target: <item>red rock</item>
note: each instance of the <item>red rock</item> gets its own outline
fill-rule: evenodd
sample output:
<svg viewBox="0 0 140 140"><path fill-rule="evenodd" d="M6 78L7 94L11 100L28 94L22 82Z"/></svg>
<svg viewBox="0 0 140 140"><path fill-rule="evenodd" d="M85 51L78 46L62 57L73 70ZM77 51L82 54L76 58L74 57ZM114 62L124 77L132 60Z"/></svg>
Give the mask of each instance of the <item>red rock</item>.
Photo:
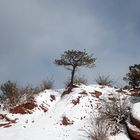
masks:
<svg viewBox="0 0 140 140"><path fill-rule="evenodd" d="M136 119L131 115L130 118L133 124L140 129L140 121Z"/></svg>
<svg viewBox="0 0 140 140"><path fill-rule="evenodd" d="M95 91L95 95L98 99L99 97L100 96L103 94L101 92L97 91Z"/></svg>
<svg viewBox="0 0 140 140"><path fill-rule="evenodd" d="M128 128L128 131L131 137L135 140L140 140L140 132L135 131L130 128Z"/></svg>
<svg viewBox="0 0 140 140"><path fill-rule="evenodd" d="M50 95L50 99L51 97L50 101L53 102L55 99L56 101L56 99L55 95Z"/></svg>
<svg viewBox="0 0 140 140"><path fill-rule="evenodd" d="M33 102L32 103L28 103L20 105L10 109L10 113L17 114L31 114L32 113L31 110L32 110L36 107L38 106Z"/></svg>

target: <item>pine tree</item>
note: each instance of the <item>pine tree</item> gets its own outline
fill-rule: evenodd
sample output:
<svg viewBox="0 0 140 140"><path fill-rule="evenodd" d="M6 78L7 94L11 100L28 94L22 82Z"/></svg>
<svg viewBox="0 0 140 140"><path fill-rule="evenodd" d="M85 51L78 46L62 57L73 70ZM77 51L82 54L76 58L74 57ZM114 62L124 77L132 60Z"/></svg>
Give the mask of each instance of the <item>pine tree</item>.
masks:
<svg viewBox="0 0 140 140"><path fill-rule="evenodd" d="M57 65L62 66L63 66L67 69L71 71L71 79L69 84L68 87L72 87L73 86L75 73L79 66L80 67L84 66L90 68L91 68L95 66L95 62L96 58L93 58L93 54L89 55L86 51L87 50L82 51L76 50L67 50L69 51L65 51L61 56L60 59L55 59L54 63Z"/></svg>
<svg viewBox="0 0 140 140"><path fill-rule="evenodd" d="M140 64L136 64L133 66L129 66L129 71L126 75L126 77L122 78L126 81L130 83L128 84L134 88L140 87Z"/></svg>

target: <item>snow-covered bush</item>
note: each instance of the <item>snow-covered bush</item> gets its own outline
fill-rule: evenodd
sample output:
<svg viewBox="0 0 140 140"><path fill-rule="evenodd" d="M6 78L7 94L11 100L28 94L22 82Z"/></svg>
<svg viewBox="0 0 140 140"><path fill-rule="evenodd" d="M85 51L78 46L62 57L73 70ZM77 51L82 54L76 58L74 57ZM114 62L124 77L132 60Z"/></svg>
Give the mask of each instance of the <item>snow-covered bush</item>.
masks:
<svg viewBox="0 0 140 140"><path fill-rule="evenodd" d="M0 86L1 93L0 96L0 102L3 104L3 108L8 109L9 109L18 105L19 105L31 102L33 101L33 95L37 93L38 92L36 88L34 88L30 85L24 86L26 87L21 87L15 82L8 81L6 82Z"/></svg>
<svg viewBox="0 0 140 140"><path fill-rule="evenodd" d="M99 110L99 115L101 120L107 120L110 128L112 131L111 133L113 134L118 133L125 124L126 119L127 119L130 114L130 104L128 98L121 95L117 95L119 96L114 96L111 100L107 101L103 101L102 103L102 107Z"/></svg>
<svg viewBox="0 0 140 140"><path fill-rule="evenodd" d="M33 101L34 95L39 93L39 91L38 87L33 87L32 85L28 84L28 85L19 89L20 91L21 96L20 100L20 104L29 103Z"/></svg>
<svg viewBox="0 0 140 140"><path fill-rule="evenodd" d="M7 82L3 84L0 86L1 94L1 102L8 106L14 106L19 103L19 101L21 97L21 96L20 92L19 87L16 82L7 81Z"/></svg>
<svg viewBox="0 0 140 140"><path fill-rule="evenodd" d="M92 140L108 140L108 127L106 121L107 120L102 120L99 118L97 118L96 121L95 125L93 122L92 124L90 132L89 130L88 132L89 138ZM95 121L95 118L92 119Z"/></svg>
<svg viewBox="0 0 140 140"><path fill-rule="evenodd" d="M102 107L99 111L100 115L103 119L105 119L116 122L117 123L125 123L125 121L130 113L130 105L129 101L127 97L124 97L120 95L116 96L115 96L109 101L103 101L103 103Z"/></svg>

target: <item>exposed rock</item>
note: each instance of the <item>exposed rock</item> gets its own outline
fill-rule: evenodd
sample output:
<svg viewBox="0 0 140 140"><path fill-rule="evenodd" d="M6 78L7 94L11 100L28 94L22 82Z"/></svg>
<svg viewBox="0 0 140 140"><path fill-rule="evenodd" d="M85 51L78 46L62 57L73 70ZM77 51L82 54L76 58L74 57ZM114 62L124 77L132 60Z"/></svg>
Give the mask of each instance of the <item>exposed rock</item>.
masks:
<svg viewBox="0 0 140 140"><path fill-rule="evenodd" d="M95 91L95 95L98 99L99 97L100 96L103 94L101 92L97 91Z"/></svg>
<svg viewBox="0 0 140 140"><path fill-rule="evenodd" d="M132 140L140 140L140 132L132 129L129 127L128 126L128 131L130 135L132 138Z"/></svg>
<svg viewBox="0 0 140 140"><path fill-rule="evenodd" d="M131 115L130 118L131 118L131 122L138 128L140 129L140 121L136 119Z"/></svg>
<svg viewBox="0 0 140 140"><path fill-rule="evenodd" d="M10 109L10 113L17 114L31 114L33 109L38 106L33 102L32 103L28 103L20 105Z"/></svg>

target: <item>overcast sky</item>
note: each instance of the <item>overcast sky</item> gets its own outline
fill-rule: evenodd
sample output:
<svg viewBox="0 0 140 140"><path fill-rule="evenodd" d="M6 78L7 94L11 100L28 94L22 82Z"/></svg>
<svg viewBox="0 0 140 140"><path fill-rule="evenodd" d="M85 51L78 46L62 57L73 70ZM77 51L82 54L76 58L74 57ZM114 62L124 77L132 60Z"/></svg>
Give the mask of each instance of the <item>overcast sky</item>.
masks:
<svg viewBox="0 0 140 140"><path fill-rule="evenodd" d="M8 80L16 81L22 84L31 83L35 85L48 78L53 78L55 82L55 87L59 88L63 87L65 81L69 75L69 72L62 67L58 67L53 64L54 59L59 57L65 50L71 49L82 50L86 49L89 54L93 53L96 58L96 67L93 69L81 69L76 73L83 76L83 73L90 83L94 83L95 79L98 75L109 75L116 81L118 85L122 85L123 83L122 77L128 72L128 68L130 65L139 64L140 62L140 0L0 0L0 82L4 82Z"/></svg>

